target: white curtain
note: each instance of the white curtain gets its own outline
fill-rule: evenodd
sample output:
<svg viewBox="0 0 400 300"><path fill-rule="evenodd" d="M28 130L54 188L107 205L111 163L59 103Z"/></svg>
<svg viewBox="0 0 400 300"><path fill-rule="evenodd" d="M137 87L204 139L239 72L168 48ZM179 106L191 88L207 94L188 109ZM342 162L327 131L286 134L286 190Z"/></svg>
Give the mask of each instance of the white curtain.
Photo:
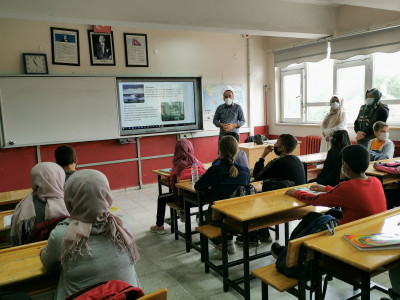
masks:
<svg viewBox="0 0 400 300"><path fill-rule="evenodd" d="M344 60L357 55L366 55L377 52L381 52L388 53L400 51L400 27L395 27L391 28L381 29L350 36L333 38L330 40L331 50L331 58L334 59Z"/></svg>
<svg viewBox="0 0 400 300"><path fill-rule="evenodd" d="M327 57L327 41L321 41L310 44L294 46L290 48L287 48L273 51L274 55L274 65L277 67L285 67L291 64L297 63L310 62L315 62L323 60Z"/></svg>

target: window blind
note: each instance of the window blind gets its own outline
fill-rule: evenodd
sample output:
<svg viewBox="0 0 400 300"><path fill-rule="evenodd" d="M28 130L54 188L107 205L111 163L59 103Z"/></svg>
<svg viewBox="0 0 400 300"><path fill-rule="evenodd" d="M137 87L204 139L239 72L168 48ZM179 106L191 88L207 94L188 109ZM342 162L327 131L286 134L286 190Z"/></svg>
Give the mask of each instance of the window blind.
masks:
<svg viewBox="0 0 400 300"><path fill-rule="evenodd" d="M344 60L357 55L366 55L377 52L390 53L400 51L400 26L395 27L375 30L350 36L333 38L330 40L331 48L331 58L334 59Z"/></svg>
<svg viewBox="0 0 400 300"><path fill-rule="evenodd" d="M281 49L273 51L274 55L274 65L277 67L285 67L291 64L297 63L310 62L315 62L323 60L327 57L327 41L321 41L310 44L294 46L290 48Z"/></svg>

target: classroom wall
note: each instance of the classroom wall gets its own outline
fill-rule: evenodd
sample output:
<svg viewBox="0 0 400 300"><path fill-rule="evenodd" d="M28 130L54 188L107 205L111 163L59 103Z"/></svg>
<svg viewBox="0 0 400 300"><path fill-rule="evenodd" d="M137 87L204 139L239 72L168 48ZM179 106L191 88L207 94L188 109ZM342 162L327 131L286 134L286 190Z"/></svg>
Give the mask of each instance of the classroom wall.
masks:
<svg viewBox="0 0 400 300"><path fill-rule="evenodd" d="M229 34L119 27L112 27L116 59L116 66L90 66L87 30L93 27L88 25L5 19L0 19L0 34L3 46L0 57L0 75L18 75L23 74L22 52L47 53L50 75L75 75L150 76L186 76L203 75L203 83L214 84L222 84L227 83L242 84L245 104L243 108L251 122L248 120L256 133L266 134L264 86L267 82L266 66L267 62L265 37L253 37L251 41L251 83L249 87L247 73L248 69L247 40L238 34ZM36 146L11 149L0 149L0 192L30 187L29 172L36 162ZM116 140L72 143L77 152L78 164L84 164L137 158L136 143L122 145ZM79 30L80 40L80 66L52 65L51 60L51 46L50 27L55 27ZM139 186L138 162L124 162L92 167L105 173L109 180L112 189L121 189ZM149 56L149 68L125 67L125 59L123 33L147 33ZM142 157L173 154L177 134L140 138L140 151ZM192 139L196 154L201 161L210 162L217 156L218 129L204 137ZM155 183L158 177L150 171L154 169L170 167L172 157L142 160L141 164L143 184ZM42 161L54 161L53 154L57 145L39 146L39 151ZM248 134L244 133L240 135L243 142ZM247 99L248 93L252 99Z"/></svg>

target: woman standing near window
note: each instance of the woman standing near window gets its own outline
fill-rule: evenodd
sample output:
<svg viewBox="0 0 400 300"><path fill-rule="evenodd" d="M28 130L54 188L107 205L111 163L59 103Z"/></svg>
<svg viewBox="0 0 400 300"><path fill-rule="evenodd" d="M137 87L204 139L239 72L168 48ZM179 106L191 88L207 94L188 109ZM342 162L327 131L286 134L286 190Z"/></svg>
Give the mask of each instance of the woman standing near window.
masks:
<svg viewBox="0 0 400 300"><path fill-rule="evenodd" d="M380 102L382 94L378 89L374 88L366 91L366 95L365 104L361 106L358 116L354 123L354 129L357 135L356 138L358 144L361 144L367 147L368 141L375 138L373 130L373 124L378 121L386 122L389 115L389 109L387 105Z"/></svg>
<svg viewBox="0 0 400 300"><path fill-rule="evenodd" d="M346 130L346 123L347 125L345 110L344 112L343 102L344 102L343 98L337 95L333 95L330 100L330 111L325 117L323 121L321 126L322 132L323 137L321 143L320 152L327 152L330 147L329 141L335 131L340 130Z"/></svg>

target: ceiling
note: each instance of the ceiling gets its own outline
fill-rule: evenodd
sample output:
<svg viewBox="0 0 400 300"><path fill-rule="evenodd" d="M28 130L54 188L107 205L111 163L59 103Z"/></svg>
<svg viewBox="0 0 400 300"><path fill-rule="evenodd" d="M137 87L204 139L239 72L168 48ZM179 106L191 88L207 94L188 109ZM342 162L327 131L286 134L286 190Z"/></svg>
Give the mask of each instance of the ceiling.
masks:
<svg viewBox="0 0 400 300"><path fill-rule="evenodd" d="M337 8L343 5L349 5L396 11L400 12L400 0L394 0L276 0L208 0L95 0L0 0L0 17L74 24L103 25L120 26L138 28L153 28L216 32L235 33L266 36L287 37L314 39L330 35L335 33Z"/></svg>

